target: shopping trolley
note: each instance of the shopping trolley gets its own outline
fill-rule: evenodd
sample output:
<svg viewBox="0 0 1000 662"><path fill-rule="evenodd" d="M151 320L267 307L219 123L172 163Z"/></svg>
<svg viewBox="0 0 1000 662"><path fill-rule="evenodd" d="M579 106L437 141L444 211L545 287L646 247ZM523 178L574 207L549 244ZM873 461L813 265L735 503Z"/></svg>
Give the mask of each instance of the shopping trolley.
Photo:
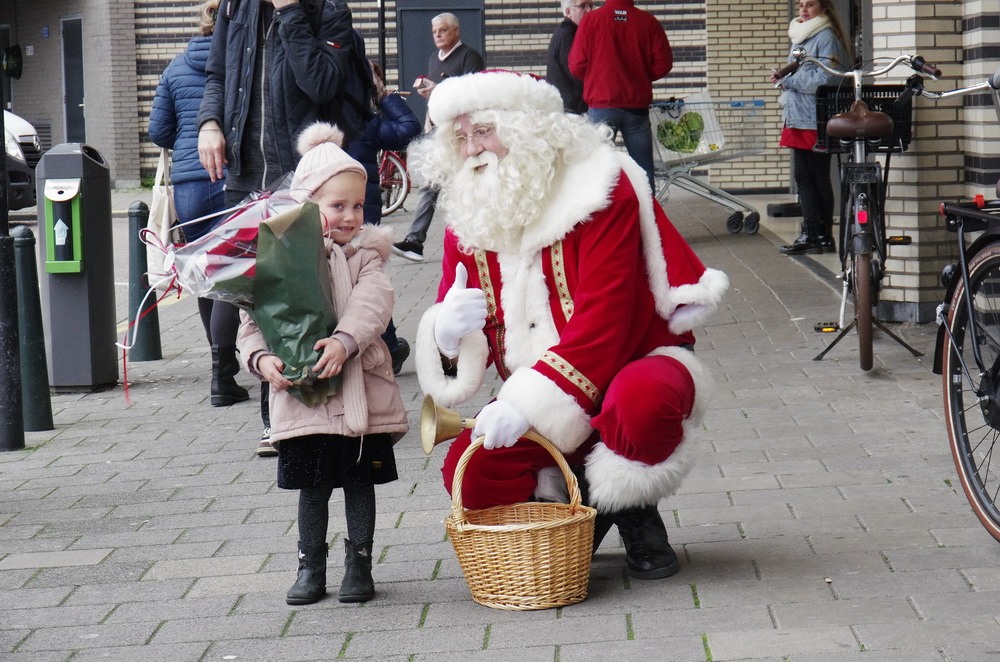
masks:
<svg viewBox="0 0 1000 662"><path fill-rule="evenodd" d="M732 160L761 152L764 147L764 100L713 101L703 92L688 98L654 102L649 109L654 141L654 172L657 185L656 197L663 204L669 197L669 188L674 184L730 209L733 213L727 219L726 225L728 232L755 234L759 230L760 215L755 208L738 198L708 183L704 177L696 177L691 173L695 168L717 162Z"/></svg>

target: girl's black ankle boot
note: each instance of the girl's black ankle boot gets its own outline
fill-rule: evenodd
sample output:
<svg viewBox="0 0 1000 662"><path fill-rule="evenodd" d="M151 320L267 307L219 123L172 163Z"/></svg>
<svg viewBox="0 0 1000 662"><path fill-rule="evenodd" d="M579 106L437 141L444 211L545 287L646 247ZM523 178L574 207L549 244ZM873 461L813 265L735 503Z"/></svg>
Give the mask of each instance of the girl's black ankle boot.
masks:
<svg viewBox="0 0 1000 662"><path fill-rule="evenodd" d="M317 602L326 595L326 561L328 553L328 544L305 547L300 542L298 556L299 562L297 579L287 592L286 603L292 605L305 605Z"/></svg>
<svg viewBox="0 0 1000 662"><path fill-rule="evenodd" d="M366 602L372 599L375 594L374 584L371 572L372 566L372 541L357 544L345 538L345 574L339 592L338 601L347 603L356 602Z"/></svg>

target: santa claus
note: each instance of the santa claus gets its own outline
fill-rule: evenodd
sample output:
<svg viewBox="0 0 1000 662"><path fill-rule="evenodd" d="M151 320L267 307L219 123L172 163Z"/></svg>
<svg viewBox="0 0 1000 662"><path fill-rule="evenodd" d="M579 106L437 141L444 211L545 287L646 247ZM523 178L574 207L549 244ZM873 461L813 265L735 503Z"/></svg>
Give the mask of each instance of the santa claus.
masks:
<svg viewBox="0 0 1000 662"><path fill-rule="evenodd" d="M491 363L505 381L496 398L478 413L476 426L451 443L442 471L449 490L458 459L474 438L484 434L486 452L475 453L466 471L462 494L466 507L478 508L551 497L562 481L548 452L522 436L530 427L551 440L578 470L586 501L599 510L594 550L613 523L625 540L627 569L632 578L651 579L673 575L679 568L656 504L675 491L690 465L692 445L711 392L710 376L695 357L693 330L705 321L729 286L723 272L705 268L654 200L644 170L612 145L609 129L563 113L559 92L543 81L509 72L491 71L447 79L438 85L427 110L437 130L410 148L410 166L440 190L439 208L448 222L444 241L443 272L436 303L423 315L418 330L416 364L421 388L443 406L457 406L476 394Z"/></svg>

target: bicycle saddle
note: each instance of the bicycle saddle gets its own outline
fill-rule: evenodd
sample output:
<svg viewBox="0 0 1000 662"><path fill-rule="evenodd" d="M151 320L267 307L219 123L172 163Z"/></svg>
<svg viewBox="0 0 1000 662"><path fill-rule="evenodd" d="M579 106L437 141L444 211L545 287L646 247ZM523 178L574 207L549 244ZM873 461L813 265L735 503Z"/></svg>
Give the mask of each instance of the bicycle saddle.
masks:
<svg viewBox="0 0 1000 662"><path fill-rule="evenodd" d="M884 137L892 134L894 126L893 120L886 114L878 111L870 111L866 103L862 101L854 101L847 112L833 115L827 122L827 133L829 137L849 140Z"/></svg>

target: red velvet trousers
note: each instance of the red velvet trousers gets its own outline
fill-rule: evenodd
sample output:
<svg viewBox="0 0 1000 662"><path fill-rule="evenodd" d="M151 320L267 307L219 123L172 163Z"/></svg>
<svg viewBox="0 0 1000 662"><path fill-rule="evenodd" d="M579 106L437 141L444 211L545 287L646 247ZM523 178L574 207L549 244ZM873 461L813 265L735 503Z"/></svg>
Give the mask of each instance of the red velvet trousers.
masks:
<svg viewBox="0 0 1000 662"><path fill-rule="evenodd" d="M695 395L694 383L686 368L677 359L661 356L650 356L628 363L613 379L605 393L598 413L590 421L596 433L566 458L571 466L582 465L595 443L602 442L616 454L628 460L648 465L655 465L669 458L683 440L683 422L690 415ZM531 440L521 439L512 447L489 450L479 449L472 457L466 469L462 489L463 504L467 508L477 509L528 501L536 488L536 474L540 469L555 465L555 461L546 450ZM471 430L466 430L450 444L442 469L445 487L451 492L456 468L461 456L471 443Z"/></svg>

